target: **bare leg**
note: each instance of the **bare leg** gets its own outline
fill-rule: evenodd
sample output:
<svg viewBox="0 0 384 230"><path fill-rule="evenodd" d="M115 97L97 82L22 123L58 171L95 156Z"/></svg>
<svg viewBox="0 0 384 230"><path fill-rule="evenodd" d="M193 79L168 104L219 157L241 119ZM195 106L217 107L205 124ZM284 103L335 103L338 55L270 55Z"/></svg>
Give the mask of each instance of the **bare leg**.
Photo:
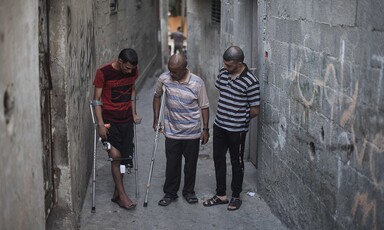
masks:
<svg viewBox="0 0 384 230"><path fill-rule="evenodd" d="M131 200L130 200L125 191L122 178L123 178L120 172L120 161L112 161L111 166L112 175L115 183L115 189L117 192L117 196L119 197L118 202L119 206L129 207L137 204ZM110 156L113 158L120 158L121 156L120 152L115 148L114 149L113 145L110 151Z"/></svg>

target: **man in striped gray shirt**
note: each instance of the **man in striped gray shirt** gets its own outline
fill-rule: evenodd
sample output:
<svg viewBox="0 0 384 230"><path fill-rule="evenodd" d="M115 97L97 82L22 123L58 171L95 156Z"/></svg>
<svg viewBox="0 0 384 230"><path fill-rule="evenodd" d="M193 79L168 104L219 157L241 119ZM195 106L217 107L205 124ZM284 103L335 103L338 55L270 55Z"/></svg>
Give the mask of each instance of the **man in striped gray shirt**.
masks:
<svg viewBox="0 0 384 230"><path fill-rule="evenodd" d="M161 95L165 96L164 126L166 158L166 177L163 189L165 196L157 203L161 206L167 206L178 197L177 193L179 189L181 180L182 156L185 160L184 169L184 184L182 193L187 202L191 204L198 202L194 189L196 176L196 171L200 142L206 144L209 137L208 123L209 125L209 103L205 86L204 81L199 77L189 71L186 58L183 54L173 54L168 63L168 71L162 74L157 81L156 90L153 101L154 122L153 125L155 130L159 117L159 112L161 105Z"/></svg>
<svg viewBox="0 0 384 230"><path fill-rule="evenodd" d="M229 204L227 208L230 211L239 209L242 202L239 195L241 194L244 174L244 163L243 161L245 141L248 130L250 120L258 115L260 111L260 92L259 81L249 70L244 62L244 55L242 49L236 46L231 46L225 51L223 57L225 66L221 69L214 86L219 90L219 97L218 106L213 128L213 155L216 177L216 195L204 202L203 206L212 206L220 204ZM232 197L230 202L226 195L226 154L229 149L229 151L232 168L232 183L231 181Z"/></svg>

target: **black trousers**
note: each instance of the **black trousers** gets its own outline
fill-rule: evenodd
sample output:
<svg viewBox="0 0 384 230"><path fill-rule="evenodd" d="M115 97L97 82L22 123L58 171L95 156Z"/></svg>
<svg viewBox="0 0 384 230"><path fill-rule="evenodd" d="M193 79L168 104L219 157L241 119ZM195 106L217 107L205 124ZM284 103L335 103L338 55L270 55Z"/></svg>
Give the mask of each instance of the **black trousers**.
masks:
<svg viewBox="0 0 384 230"><path fill-rule="evenodd" d="M164 183L163 190L165 194L174 198L178 198L177 193L179 189L181 181L182 155L185 160L184 167L184 186L182 192L184 196L188 194L195 194L194 188L195 184L196 176L196 170L199 151L199 139L184 140L180 140L176 139L166 138L165 144L166 154L166 178Z"/></svg>
<svg viewBox="0 0 384 230"><path fill-rule="evenodd" d="M226 195L226 173L227 175L226 154L229 149L231 165L232 165L232 180L231 185L232 193L232 197L239 197L242 191L242 187L244 175L244 164L243 160L244 152L244 148L246 136L246 132L231 132L214 125L213 128L213 156L215 168L216 180L216 195L221 196Z"/></svg>

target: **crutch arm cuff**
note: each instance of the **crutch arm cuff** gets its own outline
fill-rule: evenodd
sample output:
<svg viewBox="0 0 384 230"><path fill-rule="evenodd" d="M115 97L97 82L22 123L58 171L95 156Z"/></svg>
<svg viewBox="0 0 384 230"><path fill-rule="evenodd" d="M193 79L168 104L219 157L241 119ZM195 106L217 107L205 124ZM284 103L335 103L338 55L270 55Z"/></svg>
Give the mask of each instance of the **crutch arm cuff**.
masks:
<svg viewBox="0 0 384 230"><path fill-rule="evenodd" d="M104 104L99 100L93 100L92 99L91 104L93 107L98 106L100 106Z"/></svg>

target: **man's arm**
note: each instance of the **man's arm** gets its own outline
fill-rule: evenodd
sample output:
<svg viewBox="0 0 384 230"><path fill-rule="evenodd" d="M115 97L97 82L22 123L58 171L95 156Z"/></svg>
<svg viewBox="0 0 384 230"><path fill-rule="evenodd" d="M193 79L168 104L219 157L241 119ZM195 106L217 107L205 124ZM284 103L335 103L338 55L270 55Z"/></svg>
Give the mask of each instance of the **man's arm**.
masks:
<svg viewBox="0 0 384 230"><path fill-rule="evenodd" d="M203 122L203 131L201 135L201 142L202 144L206 144L208 142L209 136L209 109L208 107L206 108L201 109L201 111Z"/></svg>
<svg viewBox="0 0 384 230"><path fill-rule="evenodd" d="M154 130L156 130L158 122L159 116L159 112L161 104L161 95L160 97L156 95L155 95L153 99L153 113L154 117L153 118L153 126Z"/></svg>
<svg viewBox="0 0 384 230"><path fill-rule="evenodd" d="M99 130L99 136L104 140L108 139L107 138L108 131L106 127L105 128L104 123L102 115L102 110L101 105L98 105L94 107L95 111L95 113ZM103 89L95 87L94 94L94 100L97 101L101 101L101 97Z"/></svg>
<svg viewBox="0 0 384 230"><path fill-rule="evenodd" d="M136 98L137 92L136 94L135 83L132 87L131 97L131 101L132 111L133 121L138 124L141 122L141 118L137 115L136 104Z"/></svg>

